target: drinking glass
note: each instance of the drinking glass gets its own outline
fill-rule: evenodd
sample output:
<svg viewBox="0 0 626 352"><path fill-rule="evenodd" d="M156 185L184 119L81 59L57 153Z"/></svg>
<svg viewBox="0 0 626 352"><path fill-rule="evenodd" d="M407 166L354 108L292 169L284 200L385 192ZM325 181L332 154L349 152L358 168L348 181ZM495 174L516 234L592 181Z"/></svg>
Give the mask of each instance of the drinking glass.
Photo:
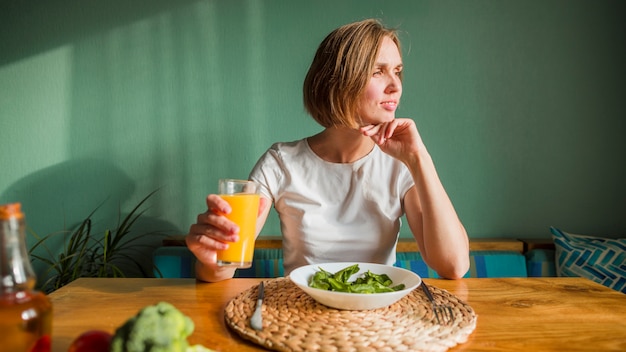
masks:
<svg viewBox="0 0 626 352"><path fill-rule="evenodd" d="M241 268L249 268L252 264L254 250L256 230L256 224L260 200L259 185L254 181L231 179L219 179L219 196L228 202L232 209L231 214L224 215L240 227L238 242L229 242L227 249L217 251L217 264L220 266L225 266Z"/></svg>

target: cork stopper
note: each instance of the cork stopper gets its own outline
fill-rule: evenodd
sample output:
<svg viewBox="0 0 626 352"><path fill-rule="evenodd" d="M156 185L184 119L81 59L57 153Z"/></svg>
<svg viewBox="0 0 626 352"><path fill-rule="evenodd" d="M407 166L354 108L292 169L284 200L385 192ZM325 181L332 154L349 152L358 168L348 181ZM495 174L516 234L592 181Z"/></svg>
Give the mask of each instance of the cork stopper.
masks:
<svg viewBox="0 0 626 352"><path fill-rule="evenodd" d="M21 210L21 203L8 203L10 204L6 204L0 205L0 220L8 220L12 218L22 219L24 216L23 212Z"/></svg>

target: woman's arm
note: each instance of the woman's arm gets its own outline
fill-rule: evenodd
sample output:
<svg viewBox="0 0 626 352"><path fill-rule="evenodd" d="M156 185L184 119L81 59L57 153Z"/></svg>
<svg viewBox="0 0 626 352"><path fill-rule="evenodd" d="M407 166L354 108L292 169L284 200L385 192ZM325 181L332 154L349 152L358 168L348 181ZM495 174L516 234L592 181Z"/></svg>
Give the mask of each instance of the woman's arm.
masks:
<svg viewBox="0 0 626 352"><path fill-rule="evenodd" d="M416 185L407 192L404 201L406 217L410 228L419 246L422 256L426 263L442 277L452 279L462 278L469 268L469 247L468 238L464 227L460 221L452 204L444 188L439 179L429 154L424 152L420 157L410 164L409 169Z"/></svg>
<svg viewBox="0 0 626 352"><path fill-rule="evenodd" d="M442 277L452 279L461 278L469 268L469 241L464 227L460 221L452 204L438 176L433 162L420 136L413 120L397 118L388 123L363 127L361 131L364 135L370 137L378 144L382 151L403 162L410 171L415 184L406 194L404 200L405 211L409 226L417 242L425 262Z"/></svg>

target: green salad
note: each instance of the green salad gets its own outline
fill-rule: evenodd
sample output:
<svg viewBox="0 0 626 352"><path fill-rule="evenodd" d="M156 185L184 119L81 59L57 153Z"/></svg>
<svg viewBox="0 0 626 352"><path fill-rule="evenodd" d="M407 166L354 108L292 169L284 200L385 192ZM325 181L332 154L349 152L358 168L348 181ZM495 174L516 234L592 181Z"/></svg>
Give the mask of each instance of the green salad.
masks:
<svg viewBox="0 0 626 352"><path fill-rule="evenodd" d="M343 269L335 273L328 272L321 268L314 275L309 282L309 286L315 288L332 291L367 294L399 291L405 288L405 284L393 285L392 281L387 274L375 274L368 270L361 276L352 281L349 279L354 275L359 272L359 268L358 264L354 264Z"/></svg>

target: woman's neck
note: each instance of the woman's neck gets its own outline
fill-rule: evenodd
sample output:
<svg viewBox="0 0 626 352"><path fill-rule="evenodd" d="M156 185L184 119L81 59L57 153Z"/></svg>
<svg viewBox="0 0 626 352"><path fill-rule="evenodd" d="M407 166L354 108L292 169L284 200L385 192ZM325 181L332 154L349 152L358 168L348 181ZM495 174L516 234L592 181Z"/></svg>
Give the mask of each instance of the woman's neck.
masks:
<svg viewBox="0 0 626 352"><path fill-rule="evenodd" d="M352 129L340 127L331 127L326 129L318 134L307 138L307 142L315 154L324 160L334 163L352 163L364 157L370 153L374 147L375 143L368 137L363 136L360 132Z"/></svg>

